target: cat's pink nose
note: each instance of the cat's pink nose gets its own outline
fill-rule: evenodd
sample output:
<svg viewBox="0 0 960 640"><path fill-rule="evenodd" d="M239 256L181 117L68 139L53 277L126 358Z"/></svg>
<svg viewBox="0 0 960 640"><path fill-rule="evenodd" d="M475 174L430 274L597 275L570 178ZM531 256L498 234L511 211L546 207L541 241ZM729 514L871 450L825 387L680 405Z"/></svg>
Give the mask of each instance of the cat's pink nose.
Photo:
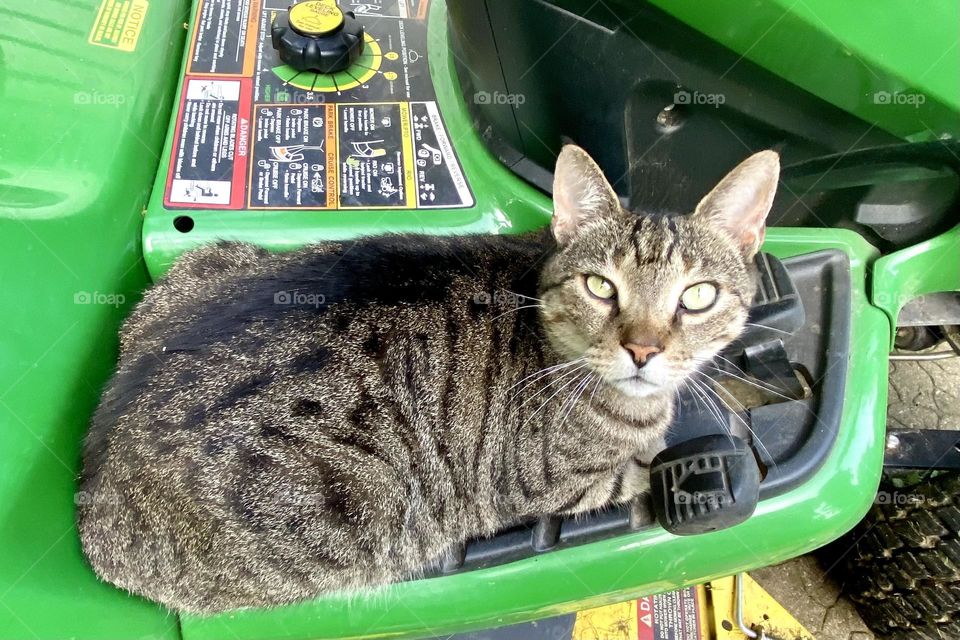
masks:
<svg viewBox="0 0 960 640"><path fill-rule="evenodd" d="M645 344L639 344L628 342L622 345L630 354L635 364L638 368L642 367L654 356L663 350L659 345Z"/></svg>

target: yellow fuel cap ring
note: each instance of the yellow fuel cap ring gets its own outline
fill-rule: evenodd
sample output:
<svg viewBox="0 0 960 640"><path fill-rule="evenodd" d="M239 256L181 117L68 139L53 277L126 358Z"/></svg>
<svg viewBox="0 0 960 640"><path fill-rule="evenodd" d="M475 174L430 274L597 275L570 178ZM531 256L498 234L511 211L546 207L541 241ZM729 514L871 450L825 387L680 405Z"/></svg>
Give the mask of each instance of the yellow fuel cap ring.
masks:
<svg viewBox="0 0 960 640"><path fill-rule="evenodd" d="M299 71L311 71L327 74L337 73L350 67L362 54L364 46L364 30L352 11L344 12L333 0L307 0L293 5L277 16L271 27L272 44L283 62Z"/></svg>

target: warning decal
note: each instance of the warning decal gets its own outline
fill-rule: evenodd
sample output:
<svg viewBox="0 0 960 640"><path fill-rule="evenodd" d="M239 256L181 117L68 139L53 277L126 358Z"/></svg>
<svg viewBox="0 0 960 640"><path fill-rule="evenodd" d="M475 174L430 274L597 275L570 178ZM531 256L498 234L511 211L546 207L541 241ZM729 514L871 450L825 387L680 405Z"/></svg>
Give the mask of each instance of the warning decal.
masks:
<svg viewBox="0 0 960 640"><path fill-rule="evenodd" d="M474 199L438 109L426 57L428 0L350 0L339 2L344 11L352 11L364 27L364 45L358 60L344 71L332 74L299 71L283 63L271 45L270 26L279 14L288 10L290 0L199 0L191 36L186 75L183 82L164 200L165 208L323 210L379 209L390 210L472 207Z"/></svg>
<svg viewBox="0 0 960 640"><path fill-rule="evenodd" d="M148 7L148 0L103 0L100 6L88 40L92 44L131 52L135 50L146 15Z"/></svg>
<svg viewBox="0 0 960 640"><path fill-rule="evenodd" d="M182 207L209 208L239 208L243 198L248 145L250 90L249 81L240 79L190 79L185 82L184 98L181 104L168 183L167 200Z"/></svg>
<svg viewBox="0 0 960 640"><path fill-rule="evenodd" d="M703 607L696 586L637 599L638 640L704 640L705 636L702 632Z"/></svg>

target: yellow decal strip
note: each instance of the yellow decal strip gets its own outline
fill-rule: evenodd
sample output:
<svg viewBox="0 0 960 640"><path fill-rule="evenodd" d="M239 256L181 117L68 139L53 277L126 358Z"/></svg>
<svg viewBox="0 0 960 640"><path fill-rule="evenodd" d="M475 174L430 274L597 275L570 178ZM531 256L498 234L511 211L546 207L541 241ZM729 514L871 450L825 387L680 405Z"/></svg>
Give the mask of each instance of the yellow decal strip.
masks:
<svg viewBox="0 0 960 640"><path fill-rule="evenodd" d="M412 138L412 129L408 102L400 102L400 117L404 171L404 177L406 208L412 209L417 207L418 199L416 181L416 168Z"/></svg>

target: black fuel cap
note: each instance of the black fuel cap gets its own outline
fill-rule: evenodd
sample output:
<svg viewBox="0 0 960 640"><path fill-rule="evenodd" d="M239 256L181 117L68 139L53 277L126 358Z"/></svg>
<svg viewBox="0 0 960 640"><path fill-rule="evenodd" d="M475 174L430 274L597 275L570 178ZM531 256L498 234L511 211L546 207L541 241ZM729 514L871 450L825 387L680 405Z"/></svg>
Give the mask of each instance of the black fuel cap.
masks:
<svg viewBox="0 0 960 640"><path fill-rule="evenodd" d="M347 69L362 54L364 43L364 29L352 12L345 12L332 0L307 0L290 6L287 11L277 16L271 28L272 43L282 61L299 71L313 71L321 73L335 73Z"/></svg>

